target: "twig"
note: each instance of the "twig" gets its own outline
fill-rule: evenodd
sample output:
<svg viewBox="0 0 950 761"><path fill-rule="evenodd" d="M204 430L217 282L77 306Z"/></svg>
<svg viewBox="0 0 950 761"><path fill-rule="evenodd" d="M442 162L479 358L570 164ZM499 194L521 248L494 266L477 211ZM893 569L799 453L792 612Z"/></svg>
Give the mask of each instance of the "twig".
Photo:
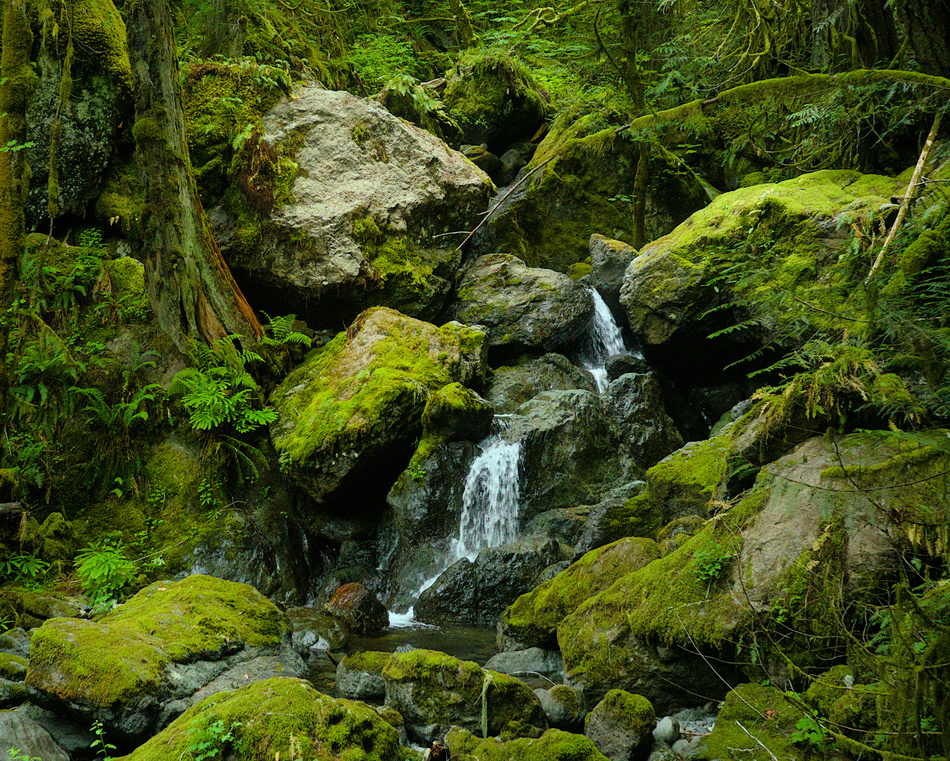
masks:
<svg viewBox="0 0 950 761"><path fill-rule="evenodd" d="M764 750L766 751L773 761L779 761L777 757L757 738L753 735L738 721L735 721L736 725Z"/></svg>
<svg viewBox="0 0 950 761"><path fill-rule="evenodd" d="M866 284L876 275L883 263L886 251L896 234L907 213L909 207L920 181L920 177L938 132L943 112L937 111L932 126L909 183L897 216L879 253L865 281Z"/></svg>

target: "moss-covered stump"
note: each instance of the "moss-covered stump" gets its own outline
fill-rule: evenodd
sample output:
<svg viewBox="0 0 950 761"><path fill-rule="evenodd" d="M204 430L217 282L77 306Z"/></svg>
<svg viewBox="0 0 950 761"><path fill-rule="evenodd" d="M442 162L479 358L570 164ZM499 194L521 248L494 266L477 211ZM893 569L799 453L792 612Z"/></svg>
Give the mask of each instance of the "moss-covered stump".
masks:
<svg viewBox="0 0 950 761"><path fill-rule="evenodd" d="M462 129L464 142L475 145L486 144L489 151L499 156L514 142L531 138L540 127L550 107L549 98L540 90L523 64L507 56L474 50L463 53L454 69L446 75L448 83L444 97L446 108Z"/></svg>
<svg viewBox="0 0 950 761"><path fill-rule="evenodd" d="M132 92L131 71L127 48L125 23L112 0L82 0L71 5L55 2L43 7L46 12L32 13L39 82L28 107L30 186L25 208L28 230L48 222L51 212L54 217L64 214L83 216L90 201L98 195L108 167L120 142L121 126L130 117ZM55 43L57 28L70 30L68 38Z"/></svg>
<svg viewBox="0 0 950 761"><path fill-rule="evenodd" d="M584 734L593 741L599 751L611 761L628 761L637 754L643 755L652 743L652 732L656 724L656 716L652 705L645 697L620 690L610 690L585 718Z"/></svg>
<svg viewBox="0 0 950 761"><path fill-rule="evenodd" d="M190 576L178 582L156 582L97 621L58 618L47 621L33 634L26 683L45 705L101 722L127 739L140 738L155 729L169 702L177 700L178 711L185 709L189 697L238 662L246 662L258 656L279 655L288 633L286 616L252 587L204 576Z"/></svg>
<svg viewBox="0 0 950 761"><path fill-rule="evenodd" d="M487 175L431 134L391 115L377 102L314 86L297 89L294 100L283 100L263 118L263 135L252 135L232 163L233 180L213 218L216 238L231 267L247 278L263 306L275 313L296 312L313 327L337 329L367 307L383 304L424 320L440 315L461 264L457 236L443 234L473 229L493 187Z"/></svg>
<svg viewBox="0 0 950 761"><path fill-rule="evenodd" d="M893 178L848 171L824 170L779 183L752 186L721 195L668 234L643 247L627 268L620 297L632 330L655 359L673 368L679 360L702 366L705 373L729 364L774 341L788 346L817 330L854 330L854 319L864 317L863 289L853 287L865 273L854 259L843 255L852 229L869 229L893 195L902 193L903 183ZM727 330L711 341L707 337L720 330Z"/></svg>
<svg viewBox="0 0 950 761"><path fill-rule="evenodd" d="M493 738L482 739L459 727L455 727L448 734L446 741L453 758L464 758L473 761L522 761L528 759L535 759L547 761L607 761L606 757L598 751L593 742L585 736L556 729L549 729L537 738L523 738L506 742Z"/></svg>
<svg viewBox="0 0 950 761"><path fill-rule="evenodd" d="M702 660L686 652L702 651L734 662L739 644L747 655L754 627L769 626L771 637L758 637L757 653L747 663L750 676L764 667L775 681L793 678L783 658L790 657L800 669L816 669L835 657L844 644L841 623L845 608L873 600L874 588L893 571L896 558L892 537L903 534L914 552L935 557L946 551L945 535L950 505L946 473L950 458L944 430L915 433L882 432L854 434L833 442L815 437L762 470L753 489L733 506L728 506L666 556L624 577L580 606L558 626L558 639L570 678L595 693L615 686L645 695L665 711L672 683L711 695L722 690L719 679ZM779 642L785 656L781 657L763 642ZM716 669L728 679L730 668L722 663Z"/></svg>
<svg viewBox="0 0 950 761"><path fill-rule="evenodd" d="M563 619L591 596L606 589L619 578L645 566L660 556L656 543L649 539L626 538L589 552L555 577L519 598L505 610L499 625L499 645L510 650L509 645L548 647L555 645L557 628Z"/></svg>
<svg viewBox="0 0 950 761"><path fill-rule="evenodd" d="M284 469L319 502L345 486L362 494L384 494L409 462L412 440L420 434L422 414L430 395L451 382L480 383L485 371L485 348L483 332L453 323L438 328L386 308L373 308L363 313L353 324L291 373L271 398L279 417L271 427L272 439Z"/></svg>
<svg viewBox="0 0 950 761"><path fill-rule="evenodd" d="M744 684L737 687L727 695L716 721L714 729L701 745L695 758L714 759L748 758L757 761L772 761L776 758L798 760L814 757L812 751L818 751L821 758L833 758L827 754L830 749L823 746L813 748L806 742L798 744L793 741L797 723L807 714L788 701L782 693L773 687L756 684Z"/></svg>
<svg viewBox="0 0 950 761"><path fill-rule="evenodd" d="M481 668L474 662L464 661L432 650L415 650L410 652L394 654L386 663L382 672L386 685L386 705L398 711L404 718L411 734L424 743L441 738L452 724L474 731L487 723L488 735L497 735L508 727L526 725L543 728L545 724L544 714L539 701L529 687L514 677Z"/></svg>
<svg viewBox="0 0 950 761"><path fill-rule="evenodd" d="M509 197L492 216L489 225L495 249L511 252L532 266L567 271L570 266L587 258L589 238L595 232L634 243L635 232L632 202L640 144L606 124L598 114L574 119L559 120L541 143L528 166L529 170L537 169L519 192ZM648 162L645 219L645 240L651 240L667 233L689 215L709 202L709 196L702 182L678 160L662 149L650 151Z"/></svg>
<svg viewBox="0 0 950 761"><path fill-rule="evenodd" d="M165 729L129 755L122 757L125 761L167 761L200 752L247 761L272 761L278 757L314 759L318 761L357 758L367 761L395 761L399 754L397 730L378 716L370 706L348 700L331 698L315 690L309 682L291 678L274 678L261 681L240 689L216 694L192 707Z"/></svg>
<svg viewBox="0 0 950 761"><path fill-rule="evenodd" d="M457 299L453 306L453 314L461 323L482 325L486 328L492 357L514 357L526 351L556 350L570 343L587 329L594 310L593 300L588 291L565 275L548 269L527 267L523 261L509 254L493 253L478 258L466 272L459 285Z"/></svg>

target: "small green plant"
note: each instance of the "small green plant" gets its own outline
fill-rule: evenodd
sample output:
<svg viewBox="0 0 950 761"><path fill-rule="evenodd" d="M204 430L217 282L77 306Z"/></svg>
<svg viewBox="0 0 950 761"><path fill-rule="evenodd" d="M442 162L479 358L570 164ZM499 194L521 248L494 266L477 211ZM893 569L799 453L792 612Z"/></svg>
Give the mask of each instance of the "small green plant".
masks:
<svg viewBox="0 0 950 761"><path fill-rule="evenodd" d="M189 733L194 735L192 741L186 750L192 761L208 761L215 759L222 758L228 744L233 744L237 740L235 731L242 726L241 722L234 722L226 726L223 720L219 719L203 727L195 725L189 729Z"/></svg>
<svg viewBox="0 0 950 761"><path fill-rule="evenodd" d="M94 751L98 757L101 752L103 761L113 761L109 751L115 750L116 746L108 742L106 738L106 731L101 721L96 720L93 724L91 730L97 737L90 745L90 750Z"/></svg>
<svg viewBox="0 0 950 761"><path fill-rule="evenodd" d="M796 724L796 730L790 737L792 742L807 748L815 752L824 754L826 747L826 733L824 728L817 719L811 716L803 716Z"/></svg>
<svg viewBox="0 0 950 761"><path fill-rule="evenodd" d="M29 586L38 584L48 571L50 564L33 554L19 552L0 561L0 579L25 582Z"/></svg>
<svg viewBox="0 0 950 761"><path fill-rule="evenodd" d="M76 557L76 571L84 590L91 598L95 608L103 607L116 598L122 587L134 577L135 566L122 546L121 535L113 534L103 538L100 542L81 551Z"/></svg>
<svg viewBox="0 0 950 761"><path fill-rule="evenodd" d="M15 747L10 747L8 758L12 761L43 761L39 756L30 756Z"/></svg>
<svg viewBox="0 0 950 761"><path fill-rule="evenodd" d="M735 555L719 547L700 550L695 557L695 573L700 580L708 583L712 583L721 579L724 575L729 563L734 559Z"/></svg>

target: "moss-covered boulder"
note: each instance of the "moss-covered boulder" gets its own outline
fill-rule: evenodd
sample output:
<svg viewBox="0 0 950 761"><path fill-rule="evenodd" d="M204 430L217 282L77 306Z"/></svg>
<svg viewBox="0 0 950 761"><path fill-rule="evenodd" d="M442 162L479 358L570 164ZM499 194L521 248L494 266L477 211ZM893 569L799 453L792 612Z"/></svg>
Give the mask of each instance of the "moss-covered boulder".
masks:
<svg viewBox="0 0 950 761"><path fill-rule="evenodd" d="M605 756L599 752L593 742L585 736L552 728L547 730L539 738L523 738L506 742L490 737L485 739L479 738L463 728L455 727L449 732L446 741L453 758L457 757L479 761L520 761L524 759L544 759L544 761L606 761Z"/></svg>
<svg viewBox="0 0 950 761"><path fill-rule="evenodd" d="M585 716L587 715L587 705L582 689L561 684L547 689L536 689L535 694L539 697L548 722L552 727L572 732L583 730Z"/></svg>
<svg viewBox="0 0 950 761"><path fill-rule="evenodd" d="M354 701L332 698L317 691L309 682L292 678L272 678L232 691L221 692L204 700L191 708L162 731L127 756L122 757L123 761L165 761L184 757L197 751L225 755L244 761L272 761L276 758L311 758L320 761L355 758L371 761L394 761L399 757L398 732L370 707Z"/></svg>
<svg viewBox="0 0 950 761"><path fill-rule="evenodd" d="M585 719L584 734L593 741L599 751L611 761L628 761L637 754L643 755L653 741L652 732L656 724L656 718L653 707L645 697L620 690L611 690L604 697L591 711Z"/></svg>
<svg viewBox="0 0 950 761"><path fill-rule="evenodd" d="M386 663L382 672L386 685L386 705L398 711L404 718L411 735L426 743L444 736L449 727L455 725L474 731L486 722L488 735L497 735L509 725L522 723L537 727L545 727L545 718L538 699L527 685L515 678L498 672L482 670L475 662L465 661L432 650L416 650L405 653L396 653Z"/></svg>
<svg viewBox="0 0 950 761"><path fill-rule="evenodd" d="M852 225L867 227L903 188L902 183L892 178L849 171L824 170L779 183L752 186L721 195L668 234L643 247L627 268L621 298L632 330L656 359L674 367L679 359L703 366L704 373L720 368L773 341L791 343L814 328L854 329L841 318L863 317L863 290L854 288L855 280L867 274L843 253ZM710 334L725 329L716 339L708 340ZM787 298L780 306L776 299L787 293ZM742 330L730 329L743 322Z"/></svg>
<svg viewBox="0 0 950 761"><path fill-rule="evenodd" d="M427 437L437 437L445 441L478 441L489 434L494 413L491 405L474 391L457 382L447 385L434 394L429 400L423 413L423 425Z"/></svg>
<svg viewBox="0 0 950 761"><path fill-rule="evenodd" d="M610 587L618 578L641 568L660 556L655 542L649 539L626 538L591 551L552 579L520 597L505 610L499 625L499 646L509 650L511 645L549 647L555 645L557 628L565 617L591 596Z"/></svg>
<svg viewBox="0 0 950 761"><path fill-rule="evenodd" d="M766 626L782 638L784 654L806 669L820 665L843 645L840 621L845 607L872 599L877 584L893 572L894 554L893 536L903 534L918 552L943 553L940 534L950 508L945 473L949 456L944 431L915 433L879 432L848 435L835 443L815 437L762 470L752 491L706 523L703 529L664 557L617 580L611 587L585 602L557 628L567 674L578 683L598 691L610 686L638 692L667 708L671 683L714 694L721 688L720 676L741 678L722 663L711 673L707 662L692 655L698 649L734 662L738 643L749 644L756 627ZM775 680L789 678L786 662L759 639L758 651L746 664L752 674L764 666Z"/></svg>
<svg viewBox="0 0 950 761"><path fill-rule="evenodd" d="M237 178L227 191L222 208L215 216L215 235L231 266L249 280L264 307L282 313L293 310L312 326L336 329L368 307L381 303L422 319L434 319L441 311L461 263L457 237L442 234L473 229L493 187L487 176L433 135L389 114L378 102L314 86L297 89L293 100L283 100L263 118L263 136L252 135L234 161Z"/></svg>
<svg viewBox="0 0 950 761"><path fill-rule="evenodd" d="M225 689L227 671L240 663L244 679L251 670L249 662L257 658L271 658L270 672L295 673L303 664L290 649L286 616L252 587L205 576L190 576L178 582L155 582L97 621L58 618L47 621L33 635L26 683L44 705L101 722L127 739L139 739L156 729L160 721L183 711L195 693L215 682L218 689Z"/></svg>
<svg viewBox="0 0 950 761"><path fill-rule="evenodd" d="M111 160L116 156L122 122L128 122L132 104L132 79L123 18L111 0L82 0L74 4L55 2L44 7L45 13L32 13L38 81L27 111L30 147L26 150L31 172L29 192L25 207L28 231L62 214L83 216L89 204L98 195ZM56 42L57 29L70 30Z"/></svg>
<svg viewBox="0 0 950 761"><path fill-rule="evenodd" d="M485 371L484 333L453 323L438 327L402 315L388 308L373 308L363 313L356 321L287 377L271 398L279 418L271 427L271 436L284 469L319 502L345 486L360 493L383 495L408 463L412 440L418 436L426 403L432 393L453 382L479 383Z"/></svg>
<svg viewBox="0 0 950 761"><path fill-rule="evenodd" d="M349 654L340 660L336 673L336 690L343 697L358 700L377 699L385 697L385 682L382 675L385 666L392 654L388 652L366 651L361 650Z"/></svg>
<svg viewBox="0 0 950 761"><path fill-rule="evenodd" d="M596 384L588 374L570 362L567 357L556 353L546 353L539 357L532 354L526 354L494 369L487 397L499 413L514 413L519 406L545 391L581 389L596 392Z"/></svg>
<svg viewBox="0 0 950 761"><path fill-rule="evenodd" d="M530 139L540 127L550 107L549 98L540 90L523 64L507 56L472 49L461 56L455 68L447 74L447 86L444 96L446 108L462 129L464 142L476 145L485 144L492 153L501 156L511 144L517 141Z"/></svg>
<svg viewBox="0 0 950 761"><path fill-rule="evenodd" d="M527 267L522 260L508 254L495 253L479 257L466 272L459 285L456 301L453 306L453 314L461 323L482 325L486 328L493 357L514 357L526 351L556 350L568 344L586 330L593 313L593 300L588 291L565 275L551 270Z"/></svg>
<svg viewBox="0 0 950 761"><path fill-rule="evenodd" d="M16 655L0 653L0 710L21 704L27 700L26 690L23 683L28 669L28 660Z"/></svg>

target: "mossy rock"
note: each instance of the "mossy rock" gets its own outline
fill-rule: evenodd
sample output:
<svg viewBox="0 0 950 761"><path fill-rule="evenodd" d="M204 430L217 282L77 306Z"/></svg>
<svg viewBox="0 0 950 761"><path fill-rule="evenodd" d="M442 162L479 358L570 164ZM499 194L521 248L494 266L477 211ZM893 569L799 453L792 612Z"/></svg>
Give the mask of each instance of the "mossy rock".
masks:
<svg viewBox="0 0 950 761"><path fill-rule="evenodd" d="M584 734L594 742L600 752L611 759L629 759L652 744L652 732L656 725L656 717L652 704L645 697L616 689L608 692L586 717L584 725Z"/></svg>
<svg viewBox="0 0 950 761"><path fill-rule="evenodd" d="M385 695L385 682L382 676L383 670L392 654L388 652L366 651L361 650L349 654L340 660L336 673L336 688L338 693L344 697L361 700L381 698Z"/></svg>
<svg viewBox="0 0 950 761"><path fill-rule="evenodd" d="M442 441L452 441L463 440L478 441L488 435L494 415L493 409L489 403L475 392L459 383L455 382L445 386L429 398L423 413L423 426L427 437L436 436Z"/></svg>
<svg viewBox="0 0 950 761"><path fill-rule="evenodd" d="M104 269L108 276L111 289L111 295L116 303L116 311L123 322L140 321L150 313L150 303L145 281L145 272L144 265L132 257L127 256L105 262Z"/></svg>
<svg viewBox="0 0 950 761"><path fill-rule="evenodd" d="M524 738L506 742L490 737L485 739L479 738L463 728L455 727L448 734L446 741L453 758L465 758L474 761L521 761L525 759L535 759L547 761L607 761L606 757L598 751L593 742L585 736L556 729L548 729L538 739Z"/></svg>
<svg viewBox="0 0 950 761"><path fill-rule="evenodd" d="M0 679L4 679L10 681L22 681L25 679L28 667L28 659L15 655L4 653L0 653Z"/></svg>
<svg viewBox="0 0 950 761"><path fill-rule="evenodd" d="M499 625L499 639L512 640L527 646L550 647L556 642L556 629L565 617L591 596L607 588L620 577L639 569L660 556L656 543L649 539L626 538L591 551L553 578L518 599L505 610Z"/></svg>
<svg viewBox="0 0 950 761"><path fill-rule="evenodd" d="M283 467L318 501L326 498L345 481L365 493L375 488L383 495L409 461L410 443L420 432L422 415L430 395L451 382L480 383L485 373L485 344L483 332L451 322L439 328L381 307L367 310L348 328L289 375L271 398L279 418L271 427L271 436Z"/></svg>
<svg viewBox="0 0 950 761"><path fill-rule="evenodd" d="M711 439L689 443L647 470L646 477L649 497L652 503L660 507L661 520L667 522L675 518L694 515L706 518L713 510L711 504L724 497L731 459L735 447L729 435L725 434Z"/></svg>
<svg viewBox="0 0 950 761"><path fill-rule="evenodd" d="M260 681L238 690L218 693L190 708L165 729L127 756L122 757L123 761L165 761L193 754L200 742L207 742L220 753L244 761L270 761L278 757L314 759L318 761L337 761L343 759L374 761L395 761L398 753L398 732L369 706L349 700L332 698L316 691L309 682L291 678L275 678Z"/></svg>
<svg viewBox="0 0 950 761"><path fill-rule="evenodd" d="M46 703L63 706L107 724L126 736L142 735L157 718L157 696L177 697L173 665L220 658L242 650L249 653L255 648L278 648L288 630L286 616L252 587L196 574L177 582L155 582L97 621L57 618L45 622L33 635L26 684L40 693Z"/></svg>
<svg viewBox="0 0 950 761"><path fill-rule="evenodd" d="M473 730L481 725L483 716L487 717L488 733L497 736L509 723L522 721L537 727L544 727L545 719L539 700L527 685L514 677L481 668L474 662L460 660L440 652L428 650L415 650L405 653L396 653L386 663L382 672L386 685L386 705L395 709L426 739L433 739L453 724Z"/></svg>

